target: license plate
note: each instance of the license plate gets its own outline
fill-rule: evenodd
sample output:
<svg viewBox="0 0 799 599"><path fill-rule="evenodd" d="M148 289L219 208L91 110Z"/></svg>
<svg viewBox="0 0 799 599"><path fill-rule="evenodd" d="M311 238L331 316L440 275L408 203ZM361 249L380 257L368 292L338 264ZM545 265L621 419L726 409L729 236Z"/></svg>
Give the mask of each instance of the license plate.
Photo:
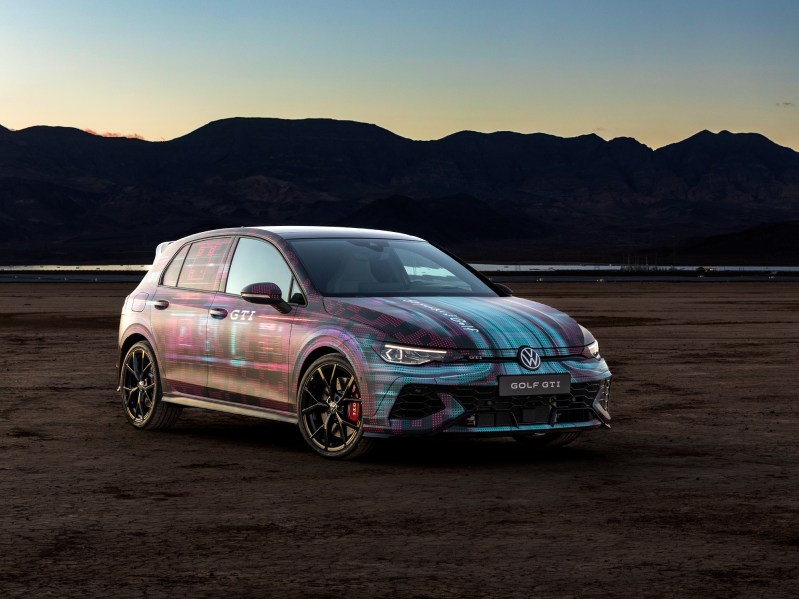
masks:
<svg viewBox="0 0 799 599"><path fill-rule="evenodd" d="M553 395L568 394L570 391L570 374L541 374L539 375L520 375L498 376L499 388L499 396L520 396L543 395Z"/></svg>

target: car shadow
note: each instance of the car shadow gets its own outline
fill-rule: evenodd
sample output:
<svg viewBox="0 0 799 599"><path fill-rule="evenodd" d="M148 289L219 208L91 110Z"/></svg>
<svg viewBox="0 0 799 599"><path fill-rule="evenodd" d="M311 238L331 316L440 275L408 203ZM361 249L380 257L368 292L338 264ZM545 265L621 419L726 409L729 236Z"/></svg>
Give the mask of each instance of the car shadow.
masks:
<svg viewBox="0 0 799 599"><path fill-rule="evenodd" d="M507 437L480 438L476 437L449 437L445 436L380 439L371 453L356 460L355 463L381 465L443 467L534 463L542 464L587 463L603 459L603 452L593 445L585 446L582 437L568 447L536 448L526 447ZM170 434L183 437L206 440L211 444L234 445L238 448L246 447L255 451L260 449L308 456L317 459L313 452L305 443L296 427L289 424L269 422L231 415L196 412L189 417L182 419Z"/></svg>
<svg viewBox="0 0 799 599"><path fill-rule="evenodd" d="M182 417L176 426L167 433L197 439L204 439L212 443L233 444L239 447L246 446L255 449L262 447L277 451L304 451L308 449L296 426L289 424L249 418L250 417L222 414L196 412L189 417Z"/></svg>
<svg viewBox="0 0 799 599"><path fill-rule="evenodd" d="M602 458L602 453L590 448L580 447L578 439L573 446L532 448L526 447L509 438L501 437L482 439L474 437L460 438L450 438L444 437L388 439L379 443L374 451L366 457L364 461L389 465L426 466L490 466L531 463L546 464L555 464L598 461Z"/></svg>

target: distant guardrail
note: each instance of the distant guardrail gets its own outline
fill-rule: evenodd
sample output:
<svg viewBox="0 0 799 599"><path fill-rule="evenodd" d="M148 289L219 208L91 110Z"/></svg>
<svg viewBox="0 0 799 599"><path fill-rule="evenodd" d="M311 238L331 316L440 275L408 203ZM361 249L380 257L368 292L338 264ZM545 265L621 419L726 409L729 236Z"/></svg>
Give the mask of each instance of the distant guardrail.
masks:
<svg viewBox="0 0 799 599"><path fill-rule="evenodd" d="M535 264L510 264L472 263L469 265L481 272L517 273L575 272L579 271L594 272L627 272L648 273L683 272L756 272L765 273L777 271L784 272L799 272L799 266L782 266L768 265L746 266L712 265L665 265L661 266L649 265L571 263ZM0 272L73 272L80 273L103 272L146 272L151 265L26 265L0 266Z"/></svg>
<svg viewBox="0 0 799 599"><path fill-rule="evenodd" d="M498 282L582 282L590 281L607 282L652 281L686 282L695 281L720 282L729 281L799 281L799 266L710 266L688 265L662 266L610 264L504 264L472 263L472 267ZM139 282L151 265L134 265L26 265L0 266L0 282L34 283L39 282Z"/></svg>

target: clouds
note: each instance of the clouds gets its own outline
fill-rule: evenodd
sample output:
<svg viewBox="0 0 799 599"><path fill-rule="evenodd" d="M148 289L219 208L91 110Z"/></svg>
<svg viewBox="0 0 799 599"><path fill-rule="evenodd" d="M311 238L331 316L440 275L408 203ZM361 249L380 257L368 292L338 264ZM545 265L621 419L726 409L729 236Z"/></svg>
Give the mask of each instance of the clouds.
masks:
<svg viewBox="0 0 799 599"><path fill-rule="evenodd" d="M99 132L85 127L84 131L95 136L115 138L124 138L144 140L144 137L136 133L123 134L115 132Z"/></svg>

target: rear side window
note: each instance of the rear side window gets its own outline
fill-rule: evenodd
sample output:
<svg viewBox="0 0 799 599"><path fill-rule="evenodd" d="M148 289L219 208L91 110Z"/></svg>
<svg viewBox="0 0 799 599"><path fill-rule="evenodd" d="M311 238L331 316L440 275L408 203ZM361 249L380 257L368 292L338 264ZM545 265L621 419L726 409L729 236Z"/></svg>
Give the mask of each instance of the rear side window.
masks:
<svg viewBox="0 0 799 599"><path fill-rule="evenodd" d="M189 246L184 246L176 255L169 266L164 273L162 280L162 284L168 286L177 286L178 278L180 271L185 259Z"/></svg>
<svg viewBox="0 0 799 599"><path fill-rule="evenodd" d="M281 290L283 299L288 301L292 280L292 273L281 254L274 246L267 242L249 238L241 238L236 248L229 272L226 288L226 293L238 295L245 286L254 283L262 283L269 282L277 284Z"/></svg>
<svg viewBox="0 0 799 599"><path fill-rule="evenodd" d="M181 270L178 281L178 287L182 288L209 291L216 291L217 278L225 259L231 238L215 238L193 243L188 251Z"/></svg>

